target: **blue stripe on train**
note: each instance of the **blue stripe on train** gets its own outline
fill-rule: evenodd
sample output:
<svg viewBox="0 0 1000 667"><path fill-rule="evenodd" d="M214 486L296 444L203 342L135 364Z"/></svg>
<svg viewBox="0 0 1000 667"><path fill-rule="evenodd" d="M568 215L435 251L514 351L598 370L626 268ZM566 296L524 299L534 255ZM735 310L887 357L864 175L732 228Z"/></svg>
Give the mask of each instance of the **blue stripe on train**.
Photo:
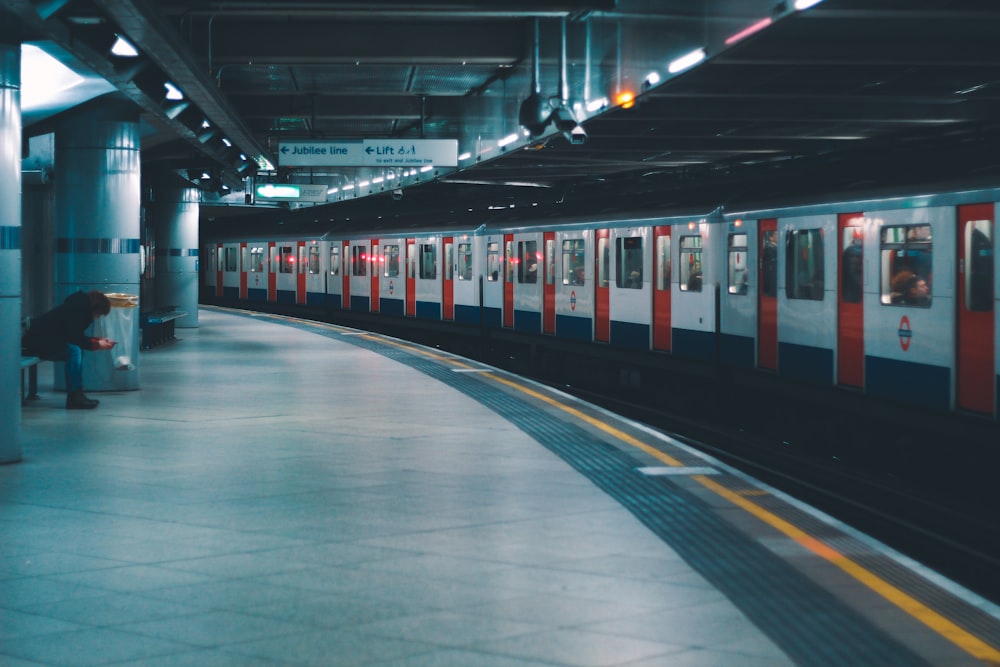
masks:
<svg viewBox="0 0 1000 667"><path fill-rule="evenodd" d="M703 361L715 361L715 336L713 332L672 328L671 352L674 356Z"/></svg>
<svg viewBox="0 0 1000 667"><path fill-rule="evenodd" d="M870 356L865 356L865 376L866 392L871 395L909 404L941 410L949 410L950 404L951 372L947 367L942 367Z"/></svg>
<svg viewBox="0 0 1000 667"><path fill-rule="evenodd" d="M455 323L478 325L479 323L479 308L475 306L455 304Z"/></svg>
<svg viewBox="0 0 1000 667"><path fill-rule="evenodd" d="M502 328L502 310L499 308L483 307L483 325L492 328Z"/></svg>
<svg viewBox="0 0 1000 667"><path fill-rule="evenodd" d="M833 383L833 350L828 349L789 343L779 341L778 358L778 372L780 376L812 383L829 385Z"/></svg>
<svg viewBox="0 0 1000 667"><path fill-rule="evenodd" d="M588 317L580 317L556 314L556 335L563 338L586 341L592 341L592 320Z"/></svg>
<svg viewBox="0 0 1000 667"><path fill-rule="evenodd" d="M394 299L380 298L380 312L387 315L400 316L400 317L404 316L405 310L405 301L398 299Z"/></svg>
<svg viewBox="0 0 1000 667"><path fill-rule="evenodd" d="M650 325L616 321L612 320L610 323L610 343L615 346L624 348L646 350L650 348Z"/></svg>
<svg viewBox="0 0 1000 667"><path fill-rule="evenodd" d="M439 320L441 319L441 305L435 302L417 301L416 303L415 314L417 318Z"/></svg>
<svg viewBox="0 0 1000 667"><path fill-rule="evenodd" d="M251 302L267 302L267 289L255 288L248 288L247 293L247 300Z"/></svg>
<svg viewBox="0 0 1000 667"><path fill-rule="evenodd" d="M541 333L541 314L537 312L520 310L515 309L514 314L514 330L532 333Z"/></svg>
<svg viewBox="0 0 1000 667"><path fill-rule="evenodd" d="M370 297L366 296L358 296L350 295L350 310L365 313L370 312Z"/></svg>

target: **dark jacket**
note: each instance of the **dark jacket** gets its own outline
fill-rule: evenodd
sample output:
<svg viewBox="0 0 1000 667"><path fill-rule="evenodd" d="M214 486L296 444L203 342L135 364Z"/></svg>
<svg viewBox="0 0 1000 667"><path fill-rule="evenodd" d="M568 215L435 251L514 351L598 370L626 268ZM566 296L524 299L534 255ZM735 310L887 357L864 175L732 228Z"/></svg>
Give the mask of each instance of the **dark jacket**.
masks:
<svg viewBox="0 0 1000 667"><path fill-rule="evenodd" d="M44 359L57 360L65 357L67 344L76 345L85 350L97 349L97 342L83 333L94 321L90 300L85 292L79 291L67 297L63 304L36 318L32 318L29 329L22 339L22 345L30 354Z"/></svg>

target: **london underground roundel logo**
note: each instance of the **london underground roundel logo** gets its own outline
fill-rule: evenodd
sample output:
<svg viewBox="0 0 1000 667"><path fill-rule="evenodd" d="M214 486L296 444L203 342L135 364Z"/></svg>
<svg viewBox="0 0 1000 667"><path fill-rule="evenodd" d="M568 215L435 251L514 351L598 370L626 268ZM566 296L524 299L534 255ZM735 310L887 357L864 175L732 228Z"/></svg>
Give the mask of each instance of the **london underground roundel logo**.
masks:
<svg viewBox="0 0 1000 667"><path fill-rule="evenodd" d="M908 350L912 336L912 332L910 323L908 318L905 314L901 319L899 324L898 333L901 348L905 352Z"/></svg>
<svg viewBox="0 0 1000 667"><path fill-rule="evenodd" d="M576 304L577 302L577 298L576 294L574 289L574 291L571 291L570 297L570 301L571 311L575 311Z"/></svg>

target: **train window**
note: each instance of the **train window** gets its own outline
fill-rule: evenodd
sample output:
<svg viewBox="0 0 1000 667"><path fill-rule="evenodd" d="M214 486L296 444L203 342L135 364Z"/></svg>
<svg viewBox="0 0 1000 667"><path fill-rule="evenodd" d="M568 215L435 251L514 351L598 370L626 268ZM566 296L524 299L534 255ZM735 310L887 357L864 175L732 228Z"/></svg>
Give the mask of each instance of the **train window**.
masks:
<svg viewBox="0 0 1000 667"><path fill-rule="evenodd" d="M283 246L279 248L279 271L282 273L294 273L295 256L293 252L293 248L289 246Z"/></svg>
<svg viewBox="0 0 1000 667"><path fill-rule="evenodd" d="M670 289L671 273L671 237L666 235L657 237L656 242L656 261L657 265L656 278L656 289L661 291Z"/></svg>
<svg viewBox="0 0 1000 667"><path fill-rule="evenodd" d="M964 296L966 309L970 311L991 312L993 307L994 290L993 286L994 276L993 242L992 221L988 220L966 221L963 233L966 263L965 292Z"/></svg>
<svg viewBox="0 0 1000 667"><path fill-rule="evenodd" d="M491 282L499 280L500 256L499 243L495 242L489 242L487 248L487 280Z"/></svg>
<svg viewBox="0 0 1000 667"><path fill-rule="evenodd" d="M298 265L299 269L298 273L303 274L307 272L308 265L306 246L299 246L298 251Z"/></svg>
<svg viewBox="0 0 1000 667"><path fill-rule="evenodd" d="M641 289L643 280L642 271L643 266L642 259L642 237L618 237L615 246L617 271L616 276L616 284L617 288L634 289Z"/></svg>
<svg viewBox="0 0 1000 667"><path fill-rule="evenodd" d="M805 230L790 230L786 236L786 251L785 255L786 267L786 298L791 299L822 300L824 296L825 280L824 270L823 233L821 229L809 229Z"/></svg>
<svg viewBox="0 0 1000 667"><path fill-rule="evenodd" d="M744 233L729 233L728 238L728 294L747 295L748 287L748 264L747 260L748 250L748 236Z"/></svg>
<svg viewBox="0 0 1000 667"><path fill-rule="evenodd" d="M318 246L308 246L308 272L311 274L320 274L320 250Z"/></svg>
<svg viewBox="0 0 1000 667"><path fill-rule="evenodd" d="M245 245L241 245L240 252L240 271L245 273L248 269L249 259L248 250Z"/></svg>
<svg viewBox="0 0 1000 667"><path fill-rule="evenodd" d="M776 230L769 230L764 232L761 241L761 265L760 288L763 295L769 297L777 297L777 248L778 238Z"/></svg>
<svg viewBox="0 0 1000 667"><path fill-rule="evenodd" d="M555 273L555 243L554 239L546 239L545 244L545 285L553 285L555 281L554 277Z"/></svg>
<svg viewBox="0 0 1000 667"><path fill-rule="evenodd" d="M845 226L842 231L843 235L842 240L841 300L846 303L861 303L863 294L863 249L862 245L863 229L858 226Z"/></svg>
<svg viewBox="0 0 1000 667"><path fill-rule="evenodd" d="M454 250L453 243L449 242L444 244L444 262L443 269L444 273L443 278L446 280L453 280L454 254Z"/></svg>
<svg viewBox="0 0 1000 667"><path fill-rule="evenodd" d="M235 272L238 270L237 259L237 248L231 247L225 248L224 262L225 260L224 270L228 272Z"/></svg>
<svg viewBox="0 0 1000 667"><path fill-rule="evenodd" d="M368 264L367 249L365 246L351 246L352 256L352 276L362 277L367 276L367 262Z"/></svg>
<svg viewBox="0 0 1000 667"><path fill-rule="evenodd" d="M537 241L523 241L518 243L517 272L518 283L529 283L533 284L537 282L539 256L537 252Z"/></svg>
<svg viewBox="0 0 1000 667"><path fill-rule="evenodd" d="M437 275L436 258L436 244L421 244L419 256L419 276L423 279L436 279Z"/></svg>
<svg viewBox="0 0 1000 667"><path fill-rule="evenodd" d="M700 235L690 235L680 237L680 265L679 286L681 291L702 292L702 239Z"/></svg>
<svg viewBox="0 0 1000 667"><path fill-rule="evenodd" d="M582 239L567 239L562 242L563 285L583 285L585 281L585 241Z"/></svg>
<svg viewBox="0 0 1000 667"><path fill-rule="evenodd" d="M600 287L606 288L609 286L610 260L610 252L609 239L601 236L598 240L597 252L598 250L598 261L597 274L596 278Z"/></svg>
<svg viewBox="0 0 1000 667"><path fill-rule="evenodd" d="M457 251L458 265L457 280L472 280L472 247L470 243L459 243Z"/></svg>
<svg viewBox="0 0 1000 667"><path fill-rule="evenodd" d="M930 224L916 225L884 226L881 231L880 257L881 275L881 303L887 305L902 305L922 307L931 307L932 234Z"/></svg>
<svg viewBox="0 0 1000 667"><path fill-rule="evenodd" d="M515 263L514 258L513 241L508 241L505 243L504 260L506 268L505 282L510 283L514 281L514 265Z"/></svg>
<svg viewBox="0 0 1000 667"><path fill-rule="evenodd" d="M280 265L278 252L279 248L273 245L269 247L268 272L276 272L280 269Z"/></svg>
<svg viewBox="0 0 1000 667"><path fill-rule="evenodd" d="M383 245L384 271L384 277L398 277L399 273L399 245Z"/></svg>
<svg viewBox="0 0 1000 667"><path fill-rule="evenodd" d="M330 275L336 276L340 274L341 258L339 244L331 247L330 264Z"/></svg>
<svg viewBox="0 0 1000 667"><path fill-rule="evenodd" d="M416 279L416 243L407 243L407 279Z"/></svg>
<svg viewBox="0 0 1000 667"><path fill-rule="evenodd" d="M264 268L264 247L254 247L250 249L250 258L248 270L251 272L263 272Z"/></svg>

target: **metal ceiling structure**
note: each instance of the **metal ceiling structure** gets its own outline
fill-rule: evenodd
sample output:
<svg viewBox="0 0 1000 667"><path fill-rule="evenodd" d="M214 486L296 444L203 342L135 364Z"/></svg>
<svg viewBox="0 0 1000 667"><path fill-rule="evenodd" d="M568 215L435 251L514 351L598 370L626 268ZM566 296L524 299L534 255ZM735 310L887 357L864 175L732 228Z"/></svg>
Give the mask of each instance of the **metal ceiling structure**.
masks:
<svg viewBox="0 0 1000 667"><path fill-rule="evenodd" d="M383 208L394 190L411 208L459 207L486 199L572 201L589 208L622 196L659 205L695 201L723 188L760 196L770 192L806 192L835 182L848 188L957 178L997 180L1000 168L993 146L1000 146L1000 6L990 0L908 0L826 0L802 10L795 0L480 0L430 0L424 2L305 0L6 0L0 12L11 16L22 40L52 45L137 103L150 130L143 140L143 168L212 173L237 189L245 177L327 185L337 211ZM425 171L363 167L284 167L279 150L282 141L386 139L457 139L459 166ZM556 107L570 112L587 137L573 142L547 117ZM139 50L139 58L123 59L108 52L117 34L126 37ZM249 213L247 209L207 195L203 205L219 204L214 215ZM184 91L184 102L164 100L165 79ZM25 122L28 135L46 132L51 117ZM685 69L676 64L678 58L701 51L705 59ZM528 137L520 123L540 115L545 122ZM619 93L632 93L633 104L620 104ZM262 174L265 158L277 169Z"/></svg>

